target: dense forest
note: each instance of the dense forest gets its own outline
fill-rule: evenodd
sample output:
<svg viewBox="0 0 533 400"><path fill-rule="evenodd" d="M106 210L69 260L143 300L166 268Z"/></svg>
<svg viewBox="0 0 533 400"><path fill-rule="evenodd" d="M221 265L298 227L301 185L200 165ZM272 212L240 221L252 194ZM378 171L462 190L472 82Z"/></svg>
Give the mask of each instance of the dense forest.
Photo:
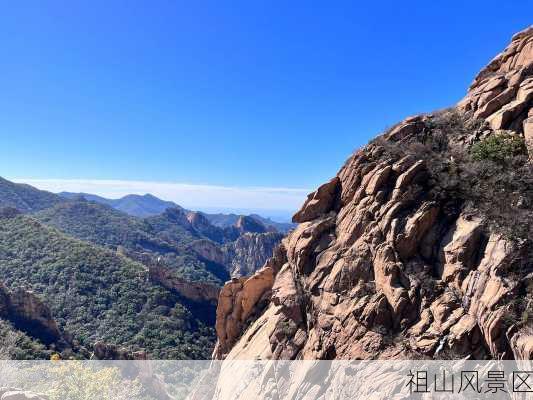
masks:
<svg viewBox="0 0 533 400"><path fill-rule="evenodd" d="M17 216L13 218L3 218L0 227L0 273L7 287L20 286L40 294L49 306L60 328L72 336L74 348L81 346L89 347L97 341L117 343L132 350L145 350L155 358L207 358L213 343L213 329L194 315L194 306L180 300L179 295L149 282L146 269L143 265L113 252L66 236L55 229L43 225L31 217Z"/></svg>

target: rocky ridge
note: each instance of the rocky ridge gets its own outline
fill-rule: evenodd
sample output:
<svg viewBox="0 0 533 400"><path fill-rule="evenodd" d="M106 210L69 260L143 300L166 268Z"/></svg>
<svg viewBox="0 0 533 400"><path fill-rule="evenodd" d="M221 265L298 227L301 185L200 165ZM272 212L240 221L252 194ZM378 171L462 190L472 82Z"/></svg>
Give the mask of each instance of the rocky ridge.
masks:
<svg viewBox="0 0 533 400"><path fill-rule="evenodd" d="M276 245L280 242L285 234L275 231L274 227L267 227L259 221L249 216L240 216L233 225L224 228L213 225L201 212L189 212L187 217L192 227L210 240L202 239L194 241L189 247L202 258L225 267L233 278L252 274L258 269L262 267L266 260L270 258Z"/></svg>
<svg viewBox="0 0 533 400"><path fill-rule="evenodd" d="M437 179L432 159L412 151L391 153L390 149L413 148L413 143L419 146L429 138L435 143L444 139L447 147L455 143L465 148L504 130L506 134L527 140L531 138L533 63L533 31L532 26L514 36L509 46L478 74L464 99L453 110L408 118L375 141L353 154L335 177L312 193L294 219L300 225L284 239L272 258L253 276L229 281L221 291L217 312L217 345L213 356L218 359L321 359L496 358L533 359L533 326L531 318L532 259L524 245L527 240L513 240L496 229L487 228L486 218L474 208L466 208L466 200L459 198ZM448 175L460 166L452 155L443 161ZM443 122L460 121L444 138ZM522 319L513 319L519 301ZM519 223L531 224L531 219Z"/></svg>
<svg viewBox="0 0 533 400"><path fill-rule="evenodd" d="M532 61L533 47L533 27L529 28L514 35L509 46L492 60L476 77L470 87L467 96L457 105L461 110L473 112L473 117L486 119L493 130L504 129L509 129L524 135L527 140L533 140L533 114L531 108L531 101L533 97L533 65Z"/></svg>

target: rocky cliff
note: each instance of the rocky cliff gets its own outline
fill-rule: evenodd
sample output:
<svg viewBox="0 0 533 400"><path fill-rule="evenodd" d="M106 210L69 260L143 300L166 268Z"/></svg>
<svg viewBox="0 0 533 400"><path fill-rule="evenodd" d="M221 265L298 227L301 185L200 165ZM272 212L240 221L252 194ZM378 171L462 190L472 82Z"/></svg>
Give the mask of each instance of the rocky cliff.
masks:
<svg viewBox="0 0 533 400"><path fill-rule="evenodd" d="M150 280L170 290L174 291L184 298L196 302L205 302L213 304L216 304L219 293L219 287L208 283L196 282L188 281L178 277L172 271L158 264L148 266Z"/></svg>
<svg viewBox="0 0 533 400"><path fill-rule="evenodd" d="M11 291L7 289L4 285L0 283L0 318L9 320L19 329L40 340L46 344L53 344L60 348L64 347L67 344L55 321L49 308L42 300L33 293L25 290L21 288L17 288Z"/></svg>
<svg viewBox="0 0 533 400"><path fill-rule="evenodd" d="M224 246L223 250L225 255L225 262L232 277L238 277L250 275L263 266L266 261L272 256L274 249L280 242L285 235L275 232L266 232L264 233L244 233L235 241Z"/></svg>
<svg viewBox="0 0 533 400"><path fill-rule="evenodd" d="M243 231L238 234L237 238L222 245L211 240L204 239L196 240L189 245L190 249L203 259L213 263L221 268L225 268L231 277L239 277L249 275L253 273L262 267L268 258L272 256L274 248L278 245L284 236L284 234L277 232L253 232Z"/></svg>
<svg viewBox="0 0 533 400"><path fill-rule="evenodd" d="M526 161L524 139L531 138L533 71L533 27L513 36L511 44L478 74L464 99L454 108L436 113L408 118L351 156L335 177L312 193L294 219L300 225L285 238L273 257L252 277L231 280L221 291L217 312L217 342L214 358L278 359L473 358L533 358L533 260L532 165Z"/></svg>

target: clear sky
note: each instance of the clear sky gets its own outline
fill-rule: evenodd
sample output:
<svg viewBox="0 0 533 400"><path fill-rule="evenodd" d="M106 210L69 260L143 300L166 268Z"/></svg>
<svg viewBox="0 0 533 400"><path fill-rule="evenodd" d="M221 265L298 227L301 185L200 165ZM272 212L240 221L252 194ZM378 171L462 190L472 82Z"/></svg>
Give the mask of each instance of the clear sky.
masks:
<svg viewBox="0 0 533 400"><path fill-rule="evenodd" d="M0 69L0 175L8 178L49 180L48 188L72 189L72 182L97 182L101 180L132 181L146 185L137 191L150 190L150 182L165 182L242 190L253 186L259 195L245 202L251 208L293 209L306 192L333 176L353 150L390 125L414 113L429 111L451 105L460 99L477 71L509 43L511 35L532 23L532 1L390 1L176 1L75 1L0 1L0 47L3 53ZM296 188L299 197L284 203L283 197L270 200L259 188ZM205 196L203 207L225 205L216 190Z"/></svg>

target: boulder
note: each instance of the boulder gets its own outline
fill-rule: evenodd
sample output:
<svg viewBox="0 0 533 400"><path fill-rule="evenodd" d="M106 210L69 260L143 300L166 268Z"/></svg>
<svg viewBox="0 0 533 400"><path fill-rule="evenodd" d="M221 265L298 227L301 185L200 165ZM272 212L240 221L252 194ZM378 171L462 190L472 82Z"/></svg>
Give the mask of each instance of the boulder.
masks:
<svg viewBox="0 0 533 400"><path fill-rule="evenodd" d="M8 391L2 394L0 398L0 400L47 400L48 398L44 396L33 393L29 391L24 391L14 390L12 391Z"/></svg>

